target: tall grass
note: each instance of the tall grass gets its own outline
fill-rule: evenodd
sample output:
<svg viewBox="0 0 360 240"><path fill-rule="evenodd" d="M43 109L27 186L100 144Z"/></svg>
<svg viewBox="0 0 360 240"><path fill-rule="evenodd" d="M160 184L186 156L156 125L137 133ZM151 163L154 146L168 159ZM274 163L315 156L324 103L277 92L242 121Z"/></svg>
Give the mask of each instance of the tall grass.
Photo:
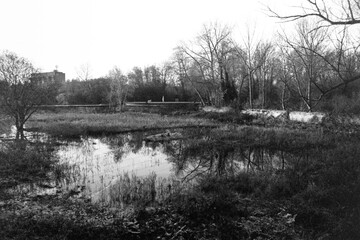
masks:
<svg viewBox="0 0 360 240"><path fill-rule="evenodd" d="M296 129L291 129L275 127L266 128L250 126L239 126L232 128L225 127L212 130L211 136L215 141L225 143L225 144L258 147L264 147L273 149L290 151L293 149L307 149L313 147L322 147L333 144L333 136L329 135L324 135L321 130L315 131L307 131Z"/></svg>
<svg viewBox="0 0 360 240"><path fill-rule="evenodd" d="M27 122L27 128L48 133L59 136L77 136L85 134L103 134L120 133L130 131L147 130L190 126L215 125L209 120L204 120L197 118L185 117L183 116L179 117L163 116L156 114L127 112L125 113L112 114L76 113L72 113L58 114L54 113L50 114L36 114Z"/></svg>
<svg viewBox="0 0 360 240"><path fill-rule="evenodd" d="M111 186L108 198L110 206L119 206L123 208L132 207L137 211L140 211L144 209L149 206L157 206L162 205L168 202L172 195L179 192L183 189L185 185L181 185L180 181L170 177L168 178L163 178L159 177L154 173L148 174L150 175L144 177L140 177L134 174L128 172L120 175L116 183Z"/></svg>
<svg viewBox="0 0 360 240"><path fill-rule="evenodd" d="M53 155L52 150L52 146L48 144L37 143L31 145L26 142L8 142L5 147L0 150L0 177L8 183L1 187L10 187L7 185L16 185L20 183L33 183L49 179L50 177L49 172L53 171L55 167L57 162L57 158Z"/></svg>

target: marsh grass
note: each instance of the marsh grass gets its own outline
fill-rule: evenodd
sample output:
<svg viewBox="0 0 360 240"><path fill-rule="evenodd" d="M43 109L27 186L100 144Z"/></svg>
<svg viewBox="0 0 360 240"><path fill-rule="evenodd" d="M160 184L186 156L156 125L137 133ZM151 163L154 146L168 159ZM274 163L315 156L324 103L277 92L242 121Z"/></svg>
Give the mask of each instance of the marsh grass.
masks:
<svg viewBox="0 0 360 240"><path fill-rule="evenodd" d="M178 179L171 177L164 178L157 176L154 172L144 177L140 177L132 173L127 172L119 176L117 182L110 187L109 198L110 199L108 205L113 207L116 206L125 209L132 208L138 212L150 207L156 207L165 205L170 201L173 195L177 195L185 189L189 189L192 185L189 183L181 183Z"/></svg>
<svg viewBox="0 0 360 240"><path fill-rule="evenodd" d="M83 135L97 135L128 132L131 131L141 131L158 129L195 126L216 125L209 120L204 120L197 118L181 116L181 117L162 116L157 114L130 112L123 113L111 114L79 113L72 113L58 114L54 113L48 114L36 114L27 122L27 129L45 132L55 136L62 136L69 137Z"/></svg>
<svg viewBox="0 0 360 240"><path fill-rule="evenodd" d="M30 183L43 181L48 179L49 177L48 173L53 170L56 165L57 161L56 157L52 153L51 149L52 149L51 145L47 144L38 143L30 145L26 142L8 142L4 148L0 152L0 174L2 179L7 181L8 184L4 184L3 187L8 187L5 185L16 185L20 183Z"/></svg>
<svg viewBox="0 0 360 240"><path fill-rule="evenodd" d="M324 135L321 130L315 131L308 131L275 127L266 128L253 126L244 126L230 127L226 126L224 127L212 130L211 135L210 135L215 141L222 142L226 144L256 147L264 147L270 149L284 150L289 151L299 149L305 149L315 147L322 147L330 145L333 145L333 137L330 135Z"/></svg>
<svg viewBox="0 0 360 240"><path fill-rule="evenodd" d="M309 131L279 128L275 127L267 128L252 126L231 126L227 125L218 128L212 129L208 132L205 138L193 139L189 139L187 144L183 151L184 158L192 158L196 156L201 157L207 156L211 158L211 153L216 153L215 155L221 156L221 158L228 159L232 154L242 152L240 155L248 155L258 149L261 153L268 152L270 159L273 154L280 154L281 159L283 154L301 155L313 153L320 149L326 149L333 148L335 145L333 136L329 135L325 135L320 131ZM237 157L240 159L245 157Z"/></svg>

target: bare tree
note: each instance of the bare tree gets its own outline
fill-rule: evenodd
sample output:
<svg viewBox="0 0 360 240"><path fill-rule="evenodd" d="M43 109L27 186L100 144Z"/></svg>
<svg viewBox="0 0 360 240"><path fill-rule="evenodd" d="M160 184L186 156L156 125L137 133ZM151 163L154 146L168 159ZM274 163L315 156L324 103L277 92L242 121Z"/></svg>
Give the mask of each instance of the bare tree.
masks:
<svg viewBox="0 0 360 240"><path fill-rule="evenodd" d="M335 34L331 39L327 29L316 28L303 22L299 24L298 33L297 39L290 39L284 33L283 38L288 48L281 48L285 55L287 67L291 81L284 81L289 89L295 86L302 100L307 105L308 110L312 110L325 96L341 88L344 89L353 82L360 80L360 53L359 51L360 45L356 39L352 40L349 35L346 26L339 34Z"/></svg>
<svg viewBox="0 0 360 240"><path fill-rule="evenodd" d="M291 81L292 75L285 52L286 52L281 46L277 51L276 57L272 59L272 63L275 68L274 71L274 78L271 84L279 91L279 95L280 105L283 111L284 110L289 110L290 100L295 98L293 93L296 88L293 81Z"/></svg>
<svg viewBox="0 0 360 240"><path fill-rule="evenodd" d="M244 49L245 55L243 54L239 54L240 57L246 57L243 59L247 68L247 72L249 83L248 81L249 93L249 102L250 108L253 108L253 76L254 72L258 67L258 65L253 63L253 54L257 46L256 46L254 50L254 44L253 39L255 31L254 31L251 35L249 26L248 25L246 39L244 42L245 47Z"/></svg>
<svg viewBox="0 0 360 240"><path fill-rule="evenodd" d="M162 100L165 101L165 98L166 88L168 85L169 84L174 84L175 78L175 71L174 66L170 63L172 62L166 62L162 64L158 69L159 72L162 91L163 97L162 95Z"/></svg>
<svg viewBox="0 0 360 240"><path fill-rule="evenodd" d="M11 52L5 51L0 57L0 105L5 113L14 119L17 131L16 135L16 139L24 139L24 126L26 122L42 103L45 99L47 91L41 82L35 80L37 79L32 77L37 71L30 61Z"/></svg>
<svg viewBox="0 0 360 240"><path fill-rule="evenodd" d="M111 80L110 88L111 87L109 98L110 102L115 108L119 108L120 111L122 111L125 102L127 97L129 87L128 84L128 79L122 72L119 67L115 67L111 70L110 70L108 75Z"/></svg>
<svg viewBox="0 0 360 240"><path fill-rule="evenodd" d="M92 78L92 74L91 71L92 73L91 67L89 63L85 63L87 64L83 64L79 67L80 68L76 70L78 79L81 81L87 81Z"/></svg>
<svg viewBox="0 0 360 240"><path fill-rule="evenodd" d="M86 83L85 85L88 89L89 91L93 91L92 86L89 80L92 78L92 73L91 67L89 63L84 63L86 64L82 64L77 70L76 68L77 75L77 79Z"/></svg>
<svg viewBox="0 0 360 240"><path fill-rule="evenodd" d="M185 85L187 82L196 93L203 107L204 105L205 107L205 102L200 89L196 83L195 79L191 74L191 62L189 58L184 52L182 48L178 48L174 56L176 64L175 72L177 73L179 82L182 86L183 90L185 87Z"/></svg>
<svg viewBox="0 0 360 240"><path fill-rule="evenodd" d="M314 17L324 24L320 26L339 25L351 25L360 23L360 1L356 0L303 0L304 4L299 7L299 13L290 15L281 15L269 7L268 9L272 16L287 21L294 21L300 19Z"/></svg>
<svg viewBox="0 0 360 240"><path fill-rule="evenodd" d="M269 65L269 60L273 51L273 45L269 42L265 42L261 40L257 40L255 36L255 29L248 26L248 30L241 46L234 43L235 46L234 49L238 58L239 58L243 67L244 72L242 74L242 83L241 81L239 92L241 92L241 88L244 82L247 81L248 91L248 96L250 108L253 108L253 104L255 93L255 81L259 81L259 84L263 100L262 101L262 105L265 105L265 80L267 73ZM249 30L253 29L253 31Z"/></svg>
<svg viewBox="0 0 360 240"><path fill-rule="evenodd" d="M262 108L266 108L265 107L267 100L267 94L270 89L271 84L274 79L275 63L274 55L275 51L273 44L270 42L263 42L259 44L254 56L258 65L257 71L256 69L255 73L255 77L258 81L259 88L259 92L258 97Z"/></svg>
<svg viewBox="0 0 360 240"><path fill-rule="evenodd" d="M226 69L225 65L226 63L226 57L231 50L231 30L226 26L222 26L217 23L207 25L204 25L203 31L197 36L196 41L189 44L184 44L180 47L178 49L191 59L191 66L196 66L197 70L202 78L197 80L197 84L202 84L202 88L207 91L206 97L211 104L217 105L222 98L223 93L220 88L221 80L224 76Z"/></svg>
<svg viewBox="0 0 360 240"><path fill-rule="evenodd" d="M325 43L328 36L327 31L323 29L315 29L306 21L302 21L297 25L296 34L298 35L291 39L285 34L281 35L286 45L285 48L282 48L283 52L286 56L288 66L291 72L291 79L296 87L298 93L303 102L307 106L308 111L312 111L315 105L320 101L323 96L321 82L321 72L324 72L324 65L322 60L319 56L325 54Z"/></svg>

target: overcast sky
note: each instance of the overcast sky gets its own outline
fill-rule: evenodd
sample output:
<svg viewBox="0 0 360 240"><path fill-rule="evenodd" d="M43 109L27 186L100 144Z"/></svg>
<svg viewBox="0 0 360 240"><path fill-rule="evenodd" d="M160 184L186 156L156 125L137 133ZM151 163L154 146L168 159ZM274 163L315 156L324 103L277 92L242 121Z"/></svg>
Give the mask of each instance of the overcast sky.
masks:
<svg viewBox="0 0 360 240"><path fill-rule="evenodd" d="M170 58L174 48L182 41L193 40L204 24L216 21L233 27L234 37L238 39L245 34L246 26L256 26L256 31L265 37L270 37L279 26L277 19L269 18L266 14L266 5L283 12L291 11L291 6L298 5L303 0L157 0L0 0L1 8L0 21L1 25L0 46L0 51L9 50L32 61L34 65L44 71L53 71L57 65L59 71L65 72L67 79L77 78L77 73L82 65L90 66L91 74L94 78L104 76L116 65L125 73L129 71L135 66L143 67L155 64L160 64Z"/></svg>

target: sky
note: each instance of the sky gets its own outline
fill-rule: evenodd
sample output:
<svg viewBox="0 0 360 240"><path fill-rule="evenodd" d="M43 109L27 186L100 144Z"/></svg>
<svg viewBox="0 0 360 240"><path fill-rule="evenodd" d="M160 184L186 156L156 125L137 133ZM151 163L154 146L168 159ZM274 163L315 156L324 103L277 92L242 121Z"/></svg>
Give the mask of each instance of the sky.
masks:
<svg viewBox="0 0 360 240"><path fill-rule="evenodd" d="M57 70L65 73L68 80L77 78L85 67L89 69L90 77L95 78L105 76L116 65L125 73L129 72L134 66L143 67L154 65L160 65L170 59L175 47L182 42L193 40L205 24L216 22L232 27L235 40L239 42L246 32L247 27L255 28L257 33L265 38L270 38L280 27L284 29L285 24L267 15L266 6L270 6L280 12L287 13L293 10L292 6L298 5L304 0L157 0L0 0L0 21L1 25L0 44L0 51L8 50L28 59L43 72Z"/></svg>

